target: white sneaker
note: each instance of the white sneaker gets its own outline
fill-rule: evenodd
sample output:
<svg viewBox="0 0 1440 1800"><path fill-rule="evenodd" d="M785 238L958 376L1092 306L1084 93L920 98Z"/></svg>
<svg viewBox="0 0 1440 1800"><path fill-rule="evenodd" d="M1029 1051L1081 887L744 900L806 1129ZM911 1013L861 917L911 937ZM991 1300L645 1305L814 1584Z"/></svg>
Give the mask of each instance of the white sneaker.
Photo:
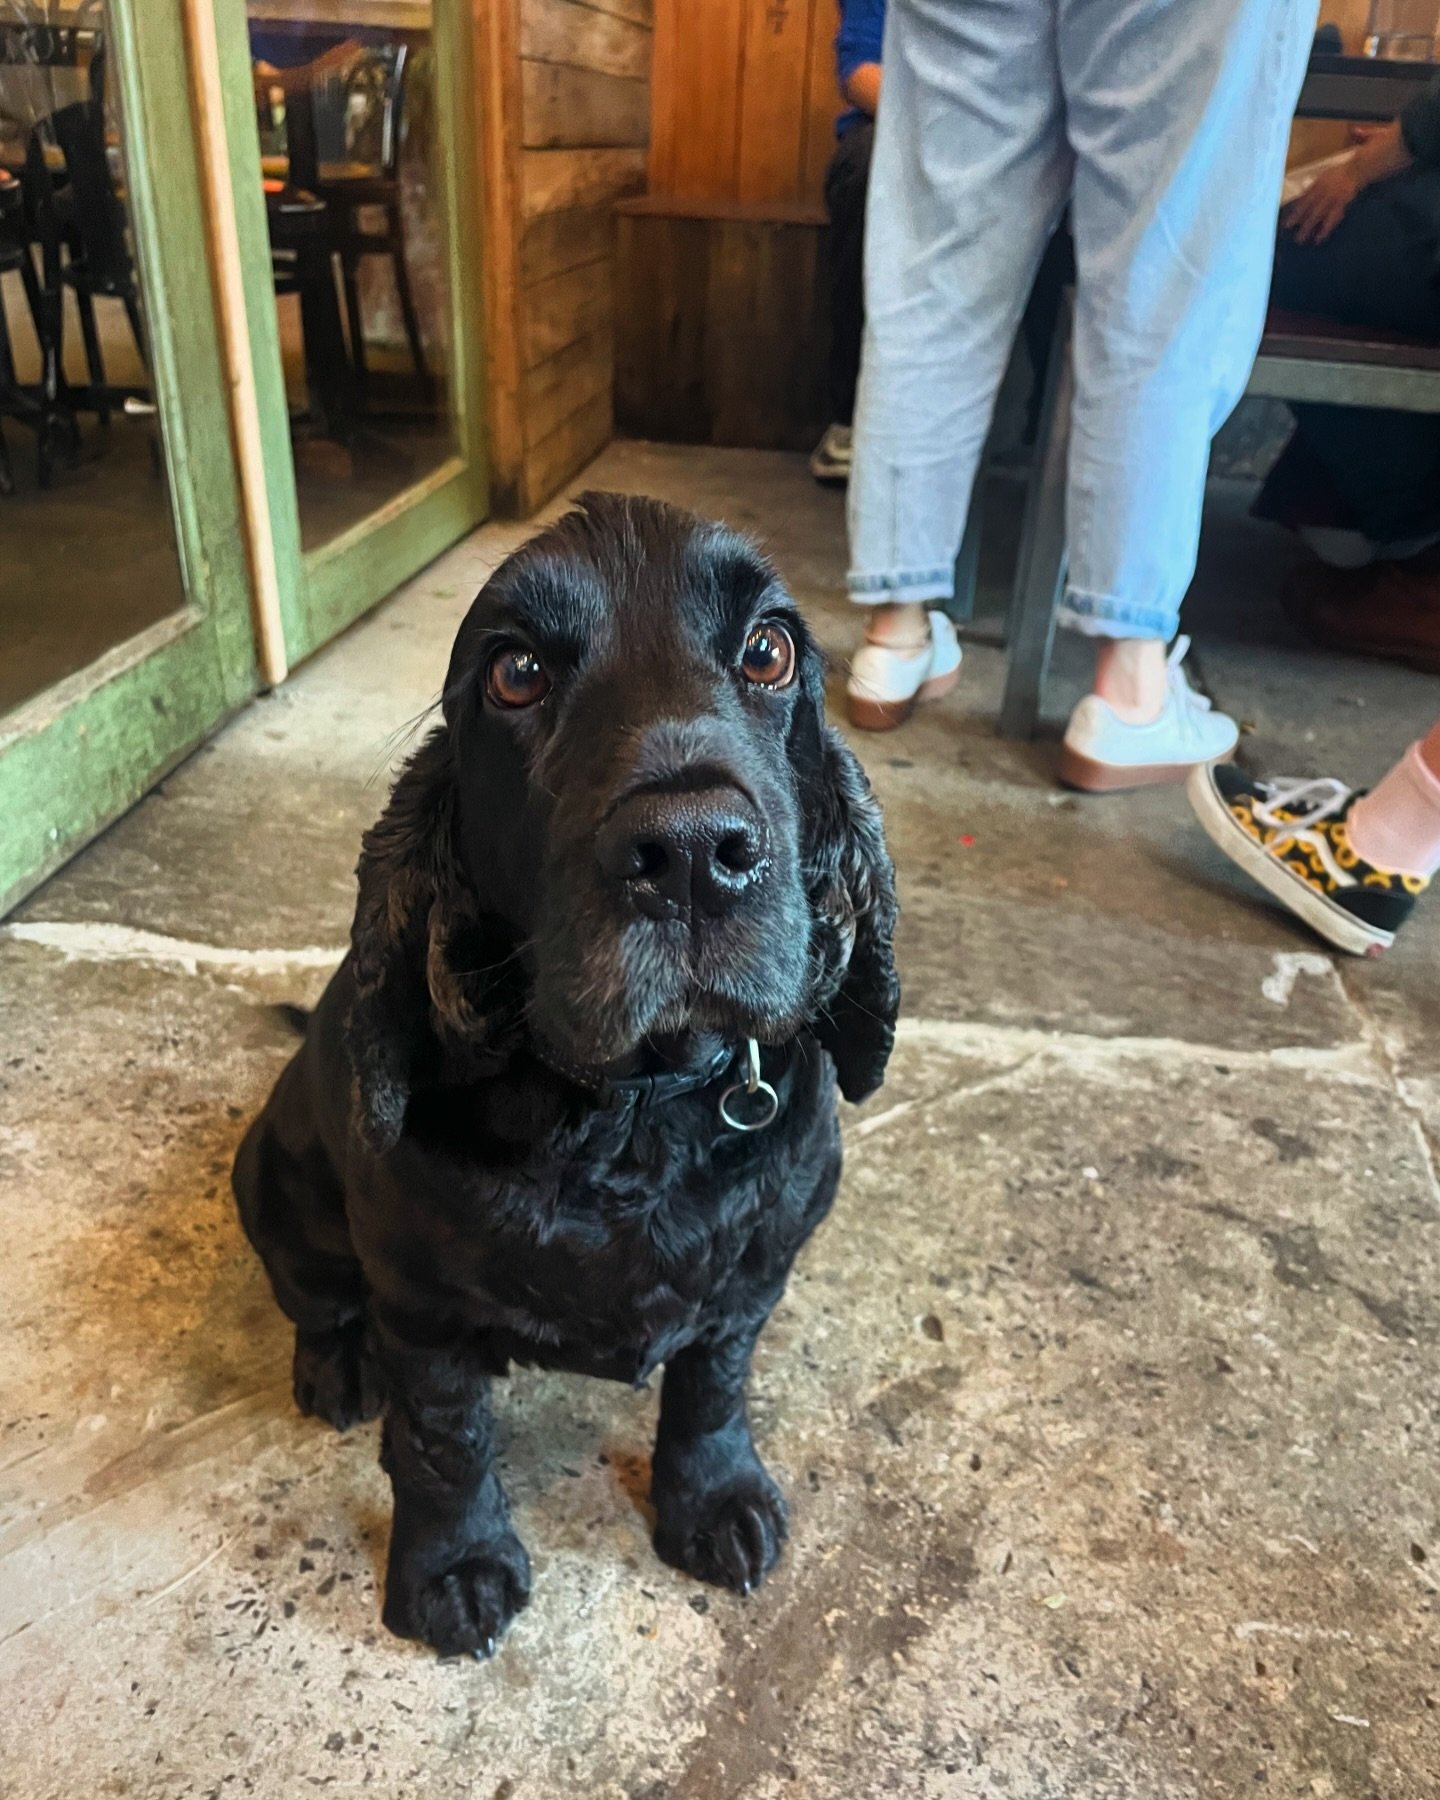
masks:
<svg viewBox="0 0 1440 1800"><path fill-rule="evenodd" d="M809 465L811 474L819 483L842 484L848 482L852 465L852 427L838 424L831 424L810 456Z"/></svg>
<svg viewBox="0 0 1440 1800"><path fill-rule="evenodd" d="M1080 702L1071 717L1061 747L1059 777L1063 784L1088 791L1113 791L1152 784L1184 781L1197 766L1230 758L1238 741L1238 726L1226 715L1212 709L1210 701L1191 688L1180 666L1189 647L1189 637L1177 637L1169 658L1166 698L1158 718L1144 725L1122 721L1105 701L1093 693Z"/></svg>
<svg viewBox="0 0 1440 1800"><path fill-rule="evenodd" d="M941 611L929 611L930 643L915 650L901 650L868 641L855 653L847 686L847 706L850 722L859 729L879 731L892 729L906 721L918 703L939 699L954 689L958 679L963 654L952 621Z"/></svg>

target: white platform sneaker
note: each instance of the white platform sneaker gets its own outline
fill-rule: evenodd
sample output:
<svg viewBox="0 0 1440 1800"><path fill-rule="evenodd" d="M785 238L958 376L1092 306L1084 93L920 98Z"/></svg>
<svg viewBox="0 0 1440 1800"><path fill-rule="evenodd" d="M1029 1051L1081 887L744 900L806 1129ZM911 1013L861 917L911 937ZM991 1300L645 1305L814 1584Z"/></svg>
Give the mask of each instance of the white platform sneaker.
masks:
<svg viewBox="0 0 1440 1800"><path fill-rule="evenodd" d="M952 622L945 613L931 610L928 615L930 631L929 643L911 651L866 641L853 657L847 688L847 708L850 721L857 728L875 731L890 730L905 722L918 704L938 699L952 691L958 680L963 653Z"/></svg>
<svg viewBox="0 0 1440 1800"><path fill-rule="evenodd" d="M1212 709L1211 702L1191 688L1180 665L1189 647L1189 637L1177 637L1169 658L1166 698L1158 718L1146 724L1127 724L1098 695L1090 694L1076 707L1062 740L1058 778L1066 785L1088 791L1104 792L1186 780L1195 767L1230 758L1238 741L1238 727L1230 717Z"/></svg>

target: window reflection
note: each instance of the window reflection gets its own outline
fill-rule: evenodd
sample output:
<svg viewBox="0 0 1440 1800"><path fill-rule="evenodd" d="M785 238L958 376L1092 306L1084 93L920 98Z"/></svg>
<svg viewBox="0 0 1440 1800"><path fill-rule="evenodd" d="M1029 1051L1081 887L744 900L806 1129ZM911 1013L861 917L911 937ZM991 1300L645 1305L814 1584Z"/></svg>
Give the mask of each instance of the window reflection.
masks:
<svg viewBox="0 0 1440 1800"><path fill-rule="evenodd" d="M93 0L0 0L0 570L0 714L92 663L106 651L185 604L151 385L144 299L134 248L118 82L105 7Z"/></svg>
<svg viewBox="0 0 1440 1800"><path fill-rule="evenodd" d="M314 548L360 520L440 466L455 450L450 381L448 234L436 125L431 9L424 0L327 0L310 14L302 0L253 1L250 40L273 268L304 544Z"/></svg>

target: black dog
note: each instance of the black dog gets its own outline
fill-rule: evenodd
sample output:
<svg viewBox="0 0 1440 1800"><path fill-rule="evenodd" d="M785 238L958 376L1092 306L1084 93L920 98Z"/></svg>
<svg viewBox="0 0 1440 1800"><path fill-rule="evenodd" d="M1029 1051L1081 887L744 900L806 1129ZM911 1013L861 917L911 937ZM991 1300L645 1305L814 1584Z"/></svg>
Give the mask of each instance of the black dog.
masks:
<svg viewBox="0 0 1440 1800"><path fill-rule="evenodd" d="M529 1568L496 1471L488 1382L514 1361L641 1382L665 1364L652 1478L658 1554L698 1577L747 1593L773 1566L786 1534L786 1506L752 1446L744 1391L754 1345L800 1247L831 1206L841 1165L834 1085L858 1102L881 1083L899 996L891 951L894 885L876 806L857 762L824 722L821 659L772 567L741 537L658 502L594 494L499 567L459 628L444 695L443 720L404 771L362 850L352 947L238 1156L233 1179L243 1222L296 1329L295 1392L300 1408L343 1428L386 1407L382 1458L395 1492L384 1623L445 1653L486 1653L529 1594Z"/></svg>

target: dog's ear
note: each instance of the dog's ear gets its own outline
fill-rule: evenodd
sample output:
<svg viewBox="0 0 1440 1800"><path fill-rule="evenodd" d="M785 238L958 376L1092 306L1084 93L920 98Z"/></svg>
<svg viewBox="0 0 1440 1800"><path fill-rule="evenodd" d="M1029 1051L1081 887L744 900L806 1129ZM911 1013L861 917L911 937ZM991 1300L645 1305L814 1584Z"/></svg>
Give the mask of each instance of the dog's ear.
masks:
<svg viewBox="0 0 1440 1800"><path fill-rule="evenodd" d="M837 732L819 720L817 706L816 739L811 746L815 778L805 783L806 881L813 916L822 1006L814 1029L817 1039L835 1060L841 1093L852 1103L863 1101L880 1087L894 1041L900 994L892 942L897 910L893 867L885 842L880 811L861 765Z"/></svg>
<svg viewBox="0 0 1440 1800"><path fill-rule="evenodd" d="M434 731L397 779L385 812L364 837L357 873L359 892L351 939L354 993L346 1028L346 1045L354 1075L357 1124L366 1143L377 1154L392 1148L400 1138L418 1064L438 1039L475 1049L484 1038L486 1024L479 975L488 959L475 945L482 925L459 855L458 796L448 735L443 727Z"/></svg>

